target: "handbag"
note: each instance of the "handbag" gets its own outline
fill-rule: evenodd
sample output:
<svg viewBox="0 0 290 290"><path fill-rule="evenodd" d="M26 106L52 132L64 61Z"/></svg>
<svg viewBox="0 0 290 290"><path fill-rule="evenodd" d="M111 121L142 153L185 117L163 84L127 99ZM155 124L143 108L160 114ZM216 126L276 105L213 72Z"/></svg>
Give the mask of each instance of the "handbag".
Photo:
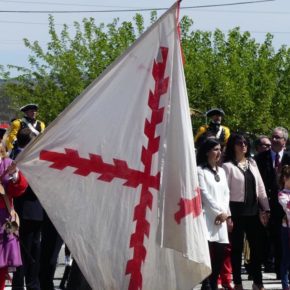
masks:
<svg viewBox="0 0 290 290"><path fill-rule="evenodd" d="M4 188L1 183L0 186L0 194L1 194L3 198L8 212L10 216L4 224L3 226L5 231L7 234L11 234L18 235L19 233L20 222L19 217L17 213L14 209L15 208L11 208L10 203L8 197L5 192Z"/></svg>

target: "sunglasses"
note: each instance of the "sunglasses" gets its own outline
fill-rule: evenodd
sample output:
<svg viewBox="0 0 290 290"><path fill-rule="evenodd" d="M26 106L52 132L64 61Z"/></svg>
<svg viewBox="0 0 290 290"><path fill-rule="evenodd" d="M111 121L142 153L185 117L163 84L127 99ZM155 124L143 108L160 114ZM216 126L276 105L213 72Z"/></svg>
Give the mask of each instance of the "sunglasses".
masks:
<svg viewBox="0 0 290 290"><path fill-rule="evenodd" d="M243 146L248 146L248 143L245 141L238 141L234 143L236 144L235 145L242 146L245 145Z"/></svg>
<svg viewBox="0 0 290 290"><path fill-rule="evenodd" d="M261 144L262 147L269 148L271 147L271 144Z"/></svg>
<svg viewBox="0 0 290 290"><path fill-rule="evenodd" d="M279 140L285 138L277 135L274 135L273 134L272 139Z"/></svg>

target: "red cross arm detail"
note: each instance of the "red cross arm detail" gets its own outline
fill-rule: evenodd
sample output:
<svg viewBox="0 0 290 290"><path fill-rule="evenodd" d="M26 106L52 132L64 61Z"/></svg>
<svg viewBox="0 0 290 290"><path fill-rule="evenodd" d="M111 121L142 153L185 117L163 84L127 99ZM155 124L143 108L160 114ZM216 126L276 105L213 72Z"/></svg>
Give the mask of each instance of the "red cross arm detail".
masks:
<svg viewBox="0 0 290 290"><path fill-rule="evenodd" d="M200 189L198 187L195 191L197 192L197 195L191 199L187 199L181 198L179 204L178 202L179 207L179 211L175 213L174 217L176 222L179 224L181 223L181 220L187 216L192 215L192 217L196 217L199 216L202 210L201 201Z"/></svg>
<svg viewBox="0 0 290 290"><path fill-rule="evenodd" d="M53 152L44 150L40 152L40 160L49 161L53 163L48 167L60 170L62 170L68 166L76 168L74 174L86 176L93 172L101 174L97 179L107 182L111 182L115 178L119 178L127 181L122 185L135 188L146 181L149 186L158 190L159 188L160 173L156 174L156 176L147 176L144 172L132 169L128 167L127 162L117 159L113 159L114 164L110 164L103 162L101 155L89 154L89 159L83 158L80 157L77 150L65 148L65 153Z"/></svg>
<svg viewBox="0 0 290 290"><path fill-rule="evenodd" d="M169 78L165 76L165 72L168 53L168 48L162 47L160 49L161 61L154 61L152 73L155 83L154 91L149 91L148 105L152 112L150 120L145 119L144 133L148 140L147 148L143 146L142 151L141 160L144 165L144 171L149 175L151 171L153 155L159 151L160 141L160 137L156 136L156 128L158 124L162 123L164 116L164 108L160 106L161 97L168 91ZM131 274L128 290L137 290L142 289L143 278L142 277L142 266L145 261L147 251L144 245L145 237L149 238L150 230L150 224L146 219L146 212L148 208L152 209L153 196L146 184L143 184L142 186L139 204L135 206L134 215L134 221L136 221L136 225L135 232L131 235L130 244L130 248L133 248L133 258L127 262L126 273L127 275Z"/></svg>
<svg viewBox="0 0 290 290"><path fill-rule="evenodd" d="M123 160L113 159L113 164L105 163L100 155L93 154L89 154L89 158L84 158L80 157L77 150L66 148L64 153L48 151L44 150L40 152L39 159L51 162L50 168L61 170L69 166L75 168L74 174L85 176L93 172L101 175L97 179L107 182L111 182L115 178L119 178L125 180L124 186L135 188L141 184L140 202L134 207L134 215L133 219L136 224L135 231L131 235L130 242L130 246L133 250L133 257L127 262L125 274L130 276L128 290L138 290L142 289L142 266L145 261L147 251L144 242L146 237L149 238L150 230L150 224L147 220L146 213L148 209L152 210L153 196L150 189L159 190L160 176L160 171L155 175L151 175L153 156L159 151L160 143L160 137L156 135L156 129L159 124L163 122L164 114L164 108L160 106L161 97L168 91L169 77L165 78L165 74L168 52L168 48L161 46L160 51L161 60L154 61L152 75L155 82L155 86L153 91L149 90L148 102L148 106L151 111L151 118L145 120L144 129L144 133L148 140L147 145L142 147L142 151L140 159L145 168L142 172L128 167L127 162Z"/></svg>

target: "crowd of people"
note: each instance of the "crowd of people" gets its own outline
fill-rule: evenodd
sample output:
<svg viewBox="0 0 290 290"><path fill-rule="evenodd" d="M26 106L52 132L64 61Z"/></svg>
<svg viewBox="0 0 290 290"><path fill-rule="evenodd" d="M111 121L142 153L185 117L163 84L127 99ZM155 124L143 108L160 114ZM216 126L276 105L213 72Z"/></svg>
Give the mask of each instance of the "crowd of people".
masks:
<svg viewBox="0 0 290 290"><path fill-rule="evenodd" d="M247 264L248 275L253 281L253 290L264 290L262 271L274 272L281 281L283 290L289 290L290 240L290 156L285 150L289 132L280 126L274 129L271 136L260 135L255 142L255 150L250 149L252 144L247 136L239 132L231 133L229 128L221 124L225 114L223 110L215 108L207 112L208 123L198 129L195 138L197 153L198 176L205 222L208 230L208 240L212 265L212 274L202 282L201 290L229 289L242 290L241 268L243 259ZM0 249L0 290L4 288L5 283L10 271L14 271L12 281L12 290L22 289L35 290L54 290L53 281L58 257L63 241L31 188L13 161L32 139L45 129L45 124L37 119L38 105L28 104L19 110L24 114L23 118L12 120L10 130L0 132L1 141L0 150L0 193L3 197L0 201ZM74 260L72 266L68 262L61 285L62 289L91 289ZM18 227L17 213L22 226ZM70 254L67 247L65 253Z"/></svg>
<svg viewBox="0 0 290 290"><path fill-rule="evenodd" d="M224 113L222 109L212 109L206 114L210 119L209 124L200 128L195 138L197 153L198 174L205 220L207 225L209 246L212 263L212 274L202 282L202 290L219 289L219 275L223 289L243 290L241 275L242 255L247 261L247 269L250 277L253 281L253 290L263 290L262 264L265 272L273 272L281 282L283 290L289 290L290 250L290 156L286 151L286 145L288 138L288 131L282 127L275 127L270 137L263 135L255 140L255 152L251 150L251 142L246 134L236 132L230 134L229 129L221 124ZM232 284L228 277L232 272ZM248 249L245 256L244 249ZM224 274L227 278L223 279Z"/></svg>

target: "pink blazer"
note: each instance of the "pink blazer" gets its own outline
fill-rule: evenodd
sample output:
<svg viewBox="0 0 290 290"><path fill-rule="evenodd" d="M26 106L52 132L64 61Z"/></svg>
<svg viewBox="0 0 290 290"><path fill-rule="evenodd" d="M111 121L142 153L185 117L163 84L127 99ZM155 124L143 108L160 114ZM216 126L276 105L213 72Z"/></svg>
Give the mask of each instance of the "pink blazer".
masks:
<svg viewBox="0 0 290 290"><path fill-rule="evenodd" d="M244 202L245 196L245 183L244 176L240 169L235 165L231 162L227 162L222 165L226 173L228 184L230 191L230 201ZM256 163L253 159L249 159L249 167L255 179L257 199L260 205L263 210L270 210L269 205L264 184Z"/></svg>

